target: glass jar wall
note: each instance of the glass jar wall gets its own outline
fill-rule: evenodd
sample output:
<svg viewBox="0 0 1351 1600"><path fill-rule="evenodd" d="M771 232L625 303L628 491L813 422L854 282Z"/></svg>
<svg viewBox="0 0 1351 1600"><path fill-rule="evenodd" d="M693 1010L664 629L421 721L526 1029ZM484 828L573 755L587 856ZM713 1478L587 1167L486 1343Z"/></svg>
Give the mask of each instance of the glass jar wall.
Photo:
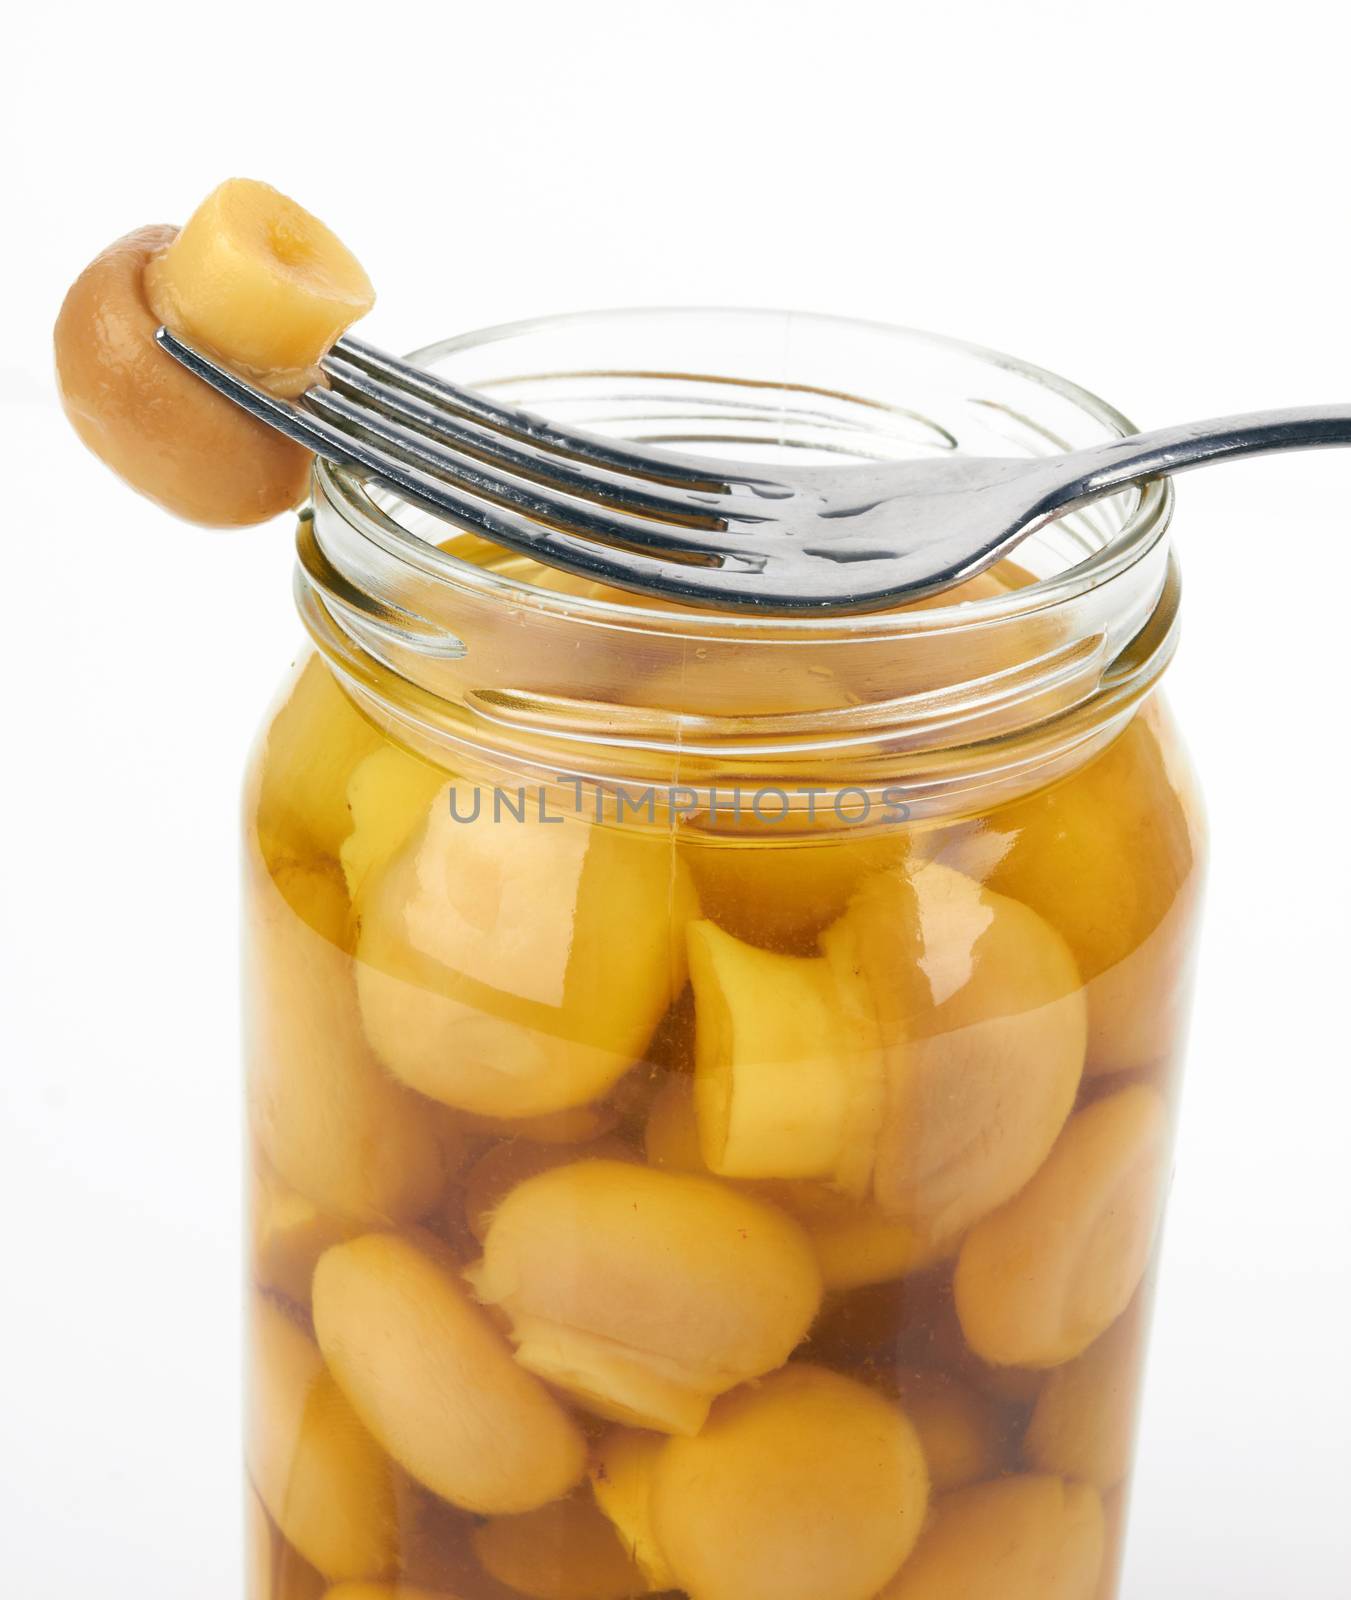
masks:
<svg viewBox="0 0 1351 1600"><path fill-rule="evenodd" d="M1109 1600L1114 1595L1171 1137L1204 845L1194 786L1156 684L1176 642L1177 580L1166 545L1169 493L1157 485L1045 530L1018 560L936 602L875 617L782 621L655 607L500 555L324 469L301 533L300 607L313 639L262 736L248 782L245 838L248 1089L252 1189L249 1498L252 1597L604 1600L674 1591L698 1600ZM426 354L449 374L575 422L742 455L802 449L857 456L1059 448L1122 431L1125 421L1070 384L967 347L827 319L699 312L564 319L460 341Z"/></svg>

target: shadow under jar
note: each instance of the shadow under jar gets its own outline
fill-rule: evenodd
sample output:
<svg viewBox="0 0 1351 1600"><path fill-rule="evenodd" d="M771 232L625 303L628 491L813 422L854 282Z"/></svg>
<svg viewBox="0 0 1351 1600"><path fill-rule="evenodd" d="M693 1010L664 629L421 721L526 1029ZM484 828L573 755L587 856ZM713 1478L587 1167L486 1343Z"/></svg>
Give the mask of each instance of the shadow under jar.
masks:
<svg viewBox="0 0 1351 1600"><path fill-rule="evenodd" d="M607 1600L668 1591L721 1600L1112 1600L1116 1583L1204 856L1201 808L1157 684L1177 642L1178 578L1166 537L1172 494L1156 483L1046 528L1002 568L932 602L875 616L793 620L710 614L641 602L497 551L323 466L299 534L298 605L312 641L263 731L246 788L246 1022L252 1201L249 1480L251 1598ZM1130 431L1116 412L1062 379L961 344L858 323L775 313L675 311L554 319L457 339L422 353L436 370L552 416L627 437L764 460L1059 451Z"/></svg>

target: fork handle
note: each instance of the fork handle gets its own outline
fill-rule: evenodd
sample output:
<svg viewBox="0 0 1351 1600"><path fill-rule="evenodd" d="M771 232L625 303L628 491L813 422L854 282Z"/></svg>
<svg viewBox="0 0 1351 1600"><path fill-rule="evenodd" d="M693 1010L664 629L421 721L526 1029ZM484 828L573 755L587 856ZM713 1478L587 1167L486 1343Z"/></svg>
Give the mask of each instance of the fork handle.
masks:
<svg viewBox="0 0 1351 1600"><path fill-rule="evenodd" d="M1141 481L1247 455L1351 445L1351 405L1327 405L1261 411L1153 430L1078 451L1061 460L1061 466L1076 465L1080 470L1057 500L1061 507L1086 501Z"/></svg>

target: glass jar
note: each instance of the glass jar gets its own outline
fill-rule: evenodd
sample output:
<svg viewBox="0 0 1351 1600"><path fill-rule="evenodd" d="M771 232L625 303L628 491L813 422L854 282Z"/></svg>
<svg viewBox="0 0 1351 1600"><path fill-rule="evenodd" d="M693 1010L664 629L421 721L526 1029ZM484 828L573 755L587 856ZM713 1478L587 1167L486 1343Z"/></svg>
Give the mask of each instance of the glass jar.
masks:
<svg viewBox="0 0 1351 1600"><path fill-rule="evenodd" d="M1179 583L1167 539L1172 491L1155 483L1047 527L1000 569L934 601L879 615L785 620L654 606L496 551L322 465L299 534L298 604L312 642L266 726L250 771L245 831L248 1088L252 1159L250 1502L254 1600L337 1593L588 1600L681 1590L696 1600L1109 1600L1116 1590L1136 1408L1170 1147L1204 848L1196 790L1156 685L1176 645ZM606 313L495 329L423 351L433 369L576 425L760 460L1054 451L1131 431L1119 414L1061 378L966 345L859 323L774 312Z"/></svg>

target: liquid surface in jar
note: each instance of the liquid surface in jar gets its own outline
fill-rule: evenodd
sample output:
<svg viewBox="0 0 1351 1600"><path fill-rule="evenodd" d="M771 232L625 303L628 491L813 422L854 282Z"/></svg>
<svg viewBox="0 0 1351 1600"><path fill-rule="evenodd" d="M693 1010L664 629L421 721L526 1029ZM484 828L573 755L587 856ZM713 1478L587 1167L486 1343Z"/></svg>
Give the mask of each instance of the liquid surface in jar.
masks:
<svg viewBox="0 0 1351 1600"><path fill-rule="evenodd" d="M258 754L248 816L249 1086L253 1209L252 1599L327 1594L334 1600L614 1600L655 1593L723 1600L1112 1600L1173 1113L1176 1060L1201 849L1198 815L1163 707L1151 702L1104 750L1049 789L953 824L781 842L473 808L474 776L440 769L383 738L317 657L302 666Z"/></svg>

